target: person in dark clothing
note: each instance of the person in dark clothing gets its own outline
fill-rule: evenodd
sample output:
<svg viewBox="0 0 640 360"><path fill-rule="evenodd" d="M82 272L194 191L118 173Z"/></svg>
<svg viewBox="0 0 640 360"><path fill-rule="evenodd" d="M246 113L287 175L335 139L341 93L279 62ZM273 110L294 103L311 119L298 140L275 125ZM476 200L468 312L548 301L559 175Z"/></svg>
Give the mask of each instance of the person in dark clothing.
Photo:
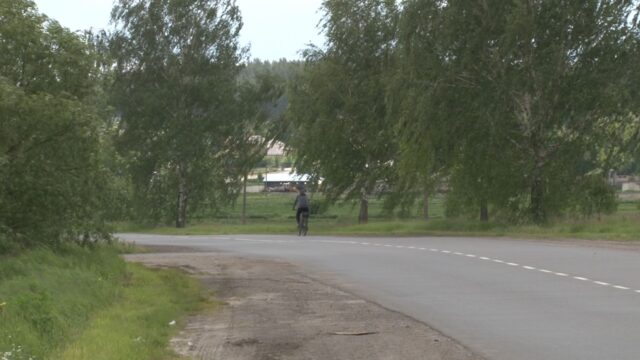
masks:
<svg viewBox="0 0 640 360"><path fill-rule="evenodd" d="M300 217L303 212L309 212L309 200L306 195L305 190L301 189L300 188L299 193L296 197L293 207L295 209L297 209L296 216L297 225L298 224L300 224Z"/></svg>

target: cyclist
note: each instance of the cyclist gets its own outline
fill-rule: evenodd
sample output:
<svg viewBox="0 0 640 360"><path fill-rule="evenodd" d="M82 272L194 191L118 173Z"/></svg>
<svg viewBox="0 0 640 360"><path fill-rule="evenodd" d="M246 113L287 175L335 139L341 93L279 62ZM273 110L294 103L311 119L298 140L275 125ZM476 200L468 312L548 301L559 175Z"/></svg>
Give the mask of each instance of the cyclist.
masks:
<svg viewBox="0 0 640 360"><path fill-rule="evenodd" d="M309 212L309 200L306 195L304 188L300 188L299 193L296 197L293 207L294 210L297 209L296 215L296 219L298 226L300 223L300 217L303 212Z"/></svg>

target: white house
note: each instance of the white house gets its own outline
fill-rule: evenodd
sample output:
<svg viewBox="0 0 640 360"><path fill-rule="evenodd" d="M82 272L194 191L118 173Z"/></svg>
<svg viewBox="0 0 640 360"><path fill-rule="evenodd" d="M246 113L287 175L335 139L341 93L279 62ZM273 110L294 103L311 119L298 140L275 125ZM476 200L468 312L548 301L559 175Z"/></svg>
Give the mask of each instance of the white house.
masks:
<svg viewBox="0 0 640 360"><path fill-rule="evenodd" d="M263 182L265 191L289 191L293 190L296 185L301 184L306 185L310 180L310 175L304 174L298 174L294 172L288 171L279 172L267 173L263 175Z"/></svg>

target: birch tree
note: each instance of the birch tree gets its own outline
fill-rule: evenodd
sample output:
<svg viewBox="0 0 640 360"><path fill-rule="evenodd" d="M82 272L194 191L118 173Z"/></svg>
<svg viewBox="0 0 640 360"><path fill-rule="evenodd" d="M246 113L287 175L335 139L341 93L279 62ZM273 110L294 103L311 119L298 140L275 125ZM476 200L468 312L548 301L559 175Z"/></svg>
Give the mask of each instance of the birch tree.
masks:
<svg viewBox="0 0 640 360"><path fill-rule="evenodd" d="M295 129L291 145L296 152L299 171L307 172L324 179L323 190L333 201L342 197L360 202L359 222L368 222L368 198L373 192L377 183L388 177L395 152L395 143L392 137L392 127L386 117L384 80L391 65L395 34L396 9L394 1L380 0L357 1L328 0L323 2L324 18L322 27L327 37L327 50L308 49L306 56L305 72L292 88L290 110L288 115Z"/></svg>
<svg viewBox="0 0 640 360"><path fill-rule="evenodd" d="M415 109L404 125L405 139L415 139L417 146L433 151L445 149L447 167L451 172L454 192L463 192L482 204L492 204L499 210L541 223L570 206L573 197L583 196L580 192L572 191L589 182L594 167L584 167L583 159L593 153L593 141L599 137L603 120L611 127L638 111L638 92L633 84L638 78L638 48L637 5L630 0L568 2L527 0L470 2L460 1L406 0L403 5L404 35L400 37L399 46L407 55L403 71L411 80L408 96L415 101ZM425 156L424 152L414 151L412 156Z"/></svg>
<svg viewBox="0 0 640 360"><path fill-rule="evenodd" d="M186 227L188 211L206 202L210 204L225 200L236 183L228 181L235 178L237 169L230 156L233 139L240 128L239 120L242 116L238 94L237 78L247 51L239 45L238 38L242 24L240 12L234 0L119 0L113 10L112 19L116 27L110 44L116 61L116 71L113 98L119 117L119 149L130 161L137 196L151 217L165 219L173 216L177 227Z"/></svg>

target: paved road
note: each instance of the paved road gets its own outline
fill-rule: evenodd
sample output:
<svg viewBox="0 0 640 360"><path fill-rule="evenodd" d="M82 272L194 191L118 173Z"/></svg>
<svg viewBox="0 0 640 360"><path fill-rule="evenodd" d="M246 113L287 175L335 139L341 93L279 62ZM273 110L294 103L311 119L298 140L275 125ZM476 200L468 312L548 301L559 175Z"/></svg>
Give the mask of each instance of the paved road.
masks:
<svg viewBox="0 0 640 360"><path fill-rule="evenodd" d="M223 236L163 236L122 234L121 238L143 244L194 246L204 251L211 250L231 252L248 256L273 258L300 264L313 271L322 272L366 298L420 320L456 339L478 353L491 360L640 360L640 251L581 245L518 240L474 238L386 238L293 237L269 235Z"/></svg>

